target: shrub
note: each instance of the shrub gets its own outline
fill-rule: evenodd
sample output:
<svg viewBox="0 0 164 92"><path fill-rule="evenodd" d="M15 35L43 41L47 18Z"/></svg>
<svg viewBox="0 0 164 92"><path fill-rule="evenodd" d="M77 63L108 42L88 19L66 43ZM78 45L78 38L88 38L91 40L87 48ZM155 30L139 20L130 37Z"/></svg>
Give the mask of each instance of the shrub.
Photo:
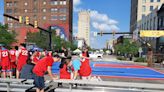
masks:
<svg viewBox="0 0 164 92"><path fill-rule="evenodd" d="M118 56L117 59L120 60L126 60L126 58L121 56Z"/></svg>
<svg viewBox="0 0 164 92"><path fill-rule="evenodd" d="M133 61L136 62L146 62L146 59L141 57L137 58Z"/></svg>

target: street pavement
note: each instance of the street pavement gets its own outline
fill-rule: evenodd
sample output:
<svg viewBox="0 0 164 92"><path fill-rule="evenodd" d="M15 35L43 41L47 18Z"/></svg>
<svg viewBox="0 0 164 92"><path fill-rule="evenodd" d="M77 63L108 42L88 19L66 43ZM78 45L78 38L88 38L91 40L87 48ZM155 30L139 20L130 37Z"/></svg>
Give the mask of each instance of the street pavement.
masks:
<svg viewBox="0 0 164 92"><path fill-rule="evenodd" d="M101 61L112 62L116 62L121 63L119 62L124 63L138 65L147 66L147 63L138 62L130 61L117 60L117 56L113 55L105 55L104 54L103 59L96 59L93 61ZM152 83L164 83L164 81L158 80L147 80L141 79L143 80L128 78L108 78L102 77L100 78L104 81L121 81L125 82L123 81L128 82L137 82ZM155 69L161 72L164 72L164 68L162 67L160 66L162 65L156 64L155 63L155 67L152 67Z"/></svg>
<svg viewBox="0 0 164 92"><path fill-rule="evenodd" d="M136 89L123 88L125 89L110 88L108 87L99 87L89 86L91 87L87 86L78 86L77 88L73 88L73 90L71 92L144 92L142 91L140 91ZM109 81L124 82L130 82L134 83L132 82L143 83L151 83L149 84L154 83L162 84L164 83L163 79L162 81L160 80L149 80L141 79L125 78L110 78L104 77L100 77L99 76L100 80L105 81ZM104 55L102 59L93 59L91 60L95 62L97 61L114 62L118 62L131 64L140 65L146 66L147 65L146 63L142 63L130 61L121 61L116 59L116 56L112 55ZM66 85L63 87L59 87L55 89L55 92L70 92L68 87L70 86ZM162 70L162 68L156 67L154 68L161 70ZM48 75L47 77L46 75L46 80L49 79ZM154 92L152 91L144 91L145 92ZM163 92L162 90L161 92Z"/></svg>

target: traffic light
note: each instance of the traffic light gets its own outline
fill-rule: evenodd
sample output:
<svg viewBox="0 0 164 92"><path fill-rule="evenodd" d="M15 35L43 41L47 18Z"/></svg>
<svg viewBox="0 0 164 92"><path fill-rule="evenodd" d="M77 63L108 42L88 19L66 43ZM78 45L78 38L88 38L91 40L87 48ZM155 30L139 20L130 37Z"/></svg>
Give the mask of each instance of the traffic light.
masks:
<svg viewBox="0 0 164 92"><path fill-rule="evenodd" d="M19 23L22 23L23 17L21 16L19 16Z"/></svg>
<svg viewBox="0 0 164 92"><path fill-rule="evenodd" d="M38 22L36 21L34 21L34 28L37 28L38 26Z"/></svg>
<svg viewBox="0 0 164 92"><path fill-rule="evenodd" d="M25 18L26 25L29 25L29 17L27 15Z"/></svg>

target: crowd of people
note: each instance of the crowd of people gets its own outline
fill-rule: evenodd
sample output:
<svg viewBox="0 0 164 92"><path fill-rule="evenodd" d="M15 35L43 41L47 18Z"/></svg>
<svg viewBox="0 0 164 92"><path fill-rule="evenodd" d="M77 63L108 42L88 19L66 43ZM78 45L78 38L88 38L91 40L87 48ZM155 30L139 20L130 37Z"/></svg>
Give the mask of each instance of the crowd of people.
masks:
<svg viewBox="0 0 164 92"><path fill-rule="evenodd" d="M21 78L28 79L34 79L34 83L37 88L37 92L44 92L44 85L45 87L44 80L44 76L47 72L52 80L57 79L70 79L74 80L79 79L85 79L83 80L89 79L92 71L90 66L89 59L88 49L86 47L83 51L82 55L79 57L72 57L69 53L68 55L67 49L66 49L62 47L63 53L60 55L56 53L54 54L51 52L46 51L42 52L39 52L37 49L33 51L29 51L24 47L26 47L25 44L21 44L18 48L18 46L16 46L9 50L4 47L5 46L0 45L0 58L1 74L3 78L7 78L7 77L11 78L15 78L17 79ZM59 67L59 77L53 75L52 70L53 69L51 69L54 62L60 62L60 65L54 67Z"/></svg>

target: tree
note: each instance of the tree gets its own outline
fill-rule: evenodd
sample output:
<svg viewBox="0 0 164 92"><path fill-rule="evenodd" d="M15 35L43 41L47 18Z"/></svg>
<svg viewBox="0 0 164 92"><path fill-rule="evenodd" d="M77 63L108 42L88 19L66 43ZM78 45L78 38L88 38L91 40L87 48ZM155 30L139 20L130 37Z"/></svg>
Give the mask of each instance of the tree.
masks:
<svg viewBox="0 0 164 92"><path fill-rule="evenodd" d="M41 32L31 33L32 32L27 33L27 42L31 42L36 43L37 46L41 48L49 49L49 37L48 33L47 33L40 31ZM64 47L69 48L73 50L77 47L71 43L72 42L66 41L63 39L59 37L61 36L56 36L55 31L52 31L52 50L60 50L62 46L66 46Z"/></svg>
<svg viewBox="0 0 164 92"><path fill-rule="evenodd" d="M115 48L116 52L120 52L122 54L126 54L124 53L129 54L136 55L138 52L139 47L136 42L131 42L130 39L124 39L123 43L120 43L115 46Z"/></svg>
<svg viewBox="0 0 164 92"><path fill-rule="evenodd" d="M48 34L43 34L39 32L31 33L33 32L28 32L27 35L27 42L31 42L36 44L37 46L41 48L48 49L48 48L49 44L48 46L49 39L48 38Z"/></svg>
<svg viewBox="0 0 164 92"><path fill-rule="evenodd" d="M14 31L8 31L8 25L4 25L0 24L0 44L4 44L8 49L12 43L17 42L16 37L16 32Z"/></svg>

